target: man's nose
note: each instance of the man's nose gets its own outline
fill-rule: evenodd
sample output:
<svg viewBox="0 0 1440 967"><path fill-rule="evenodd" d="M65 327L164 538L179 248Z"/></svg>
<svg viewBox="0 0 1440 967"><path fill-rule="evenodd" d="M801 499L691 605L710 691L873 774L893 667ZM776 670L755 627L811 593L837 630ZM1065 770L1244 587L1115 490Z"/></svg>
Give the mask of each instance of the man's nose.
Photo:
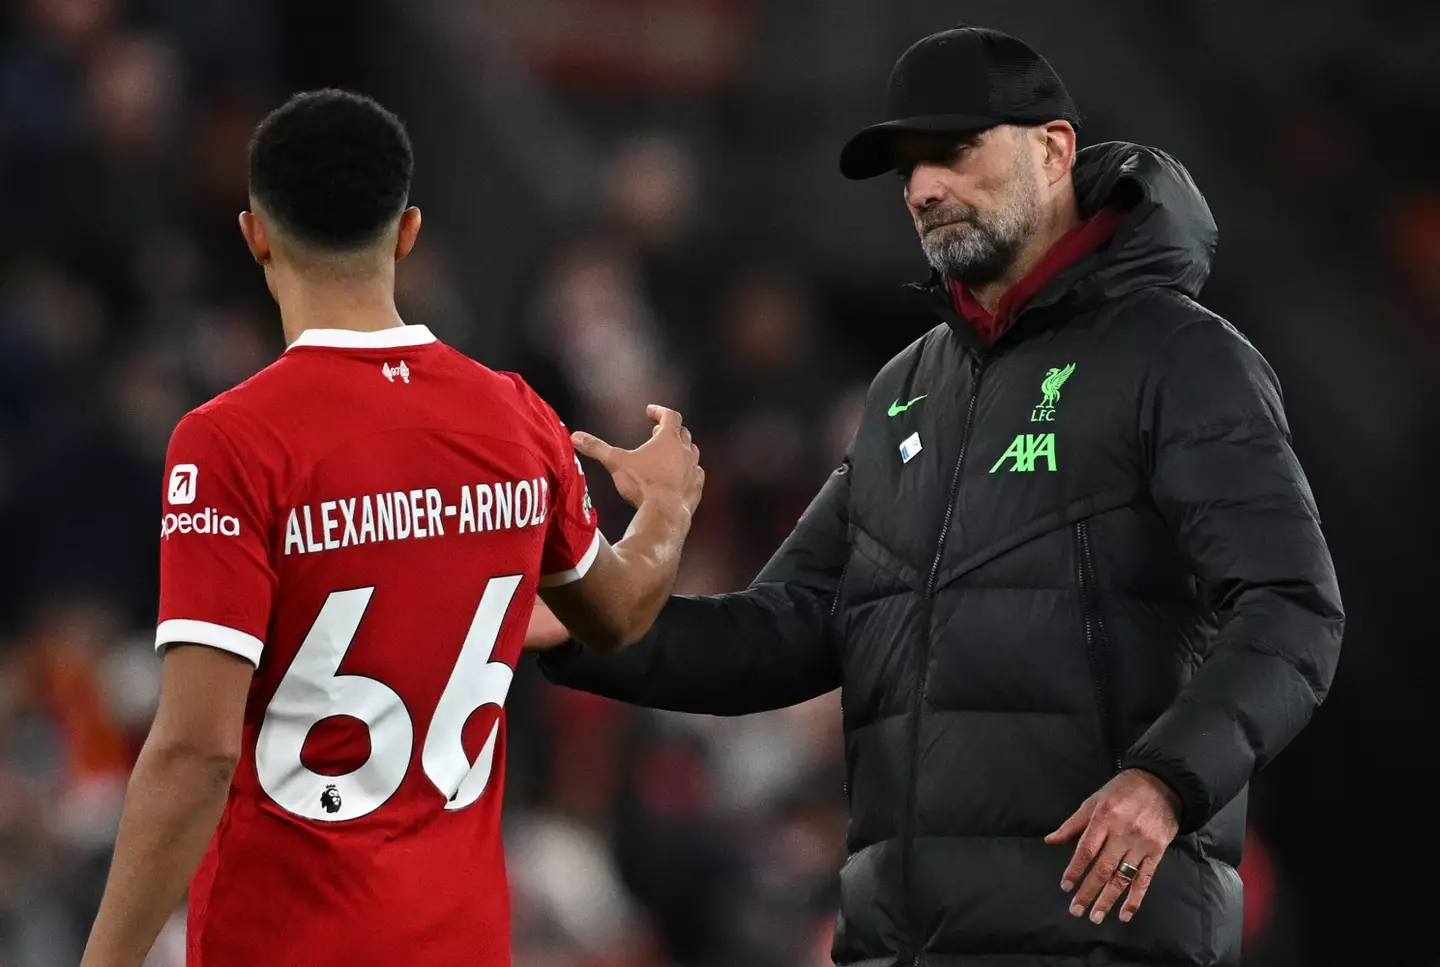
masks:
<svg viewBox="0 0 1440 967"><path fill-rule="evenodd" d="M922 164L914 168L906 182L906 201L913 211L923 210L942 200L946 194L942 179L938 177L938 166Z"/></svg>

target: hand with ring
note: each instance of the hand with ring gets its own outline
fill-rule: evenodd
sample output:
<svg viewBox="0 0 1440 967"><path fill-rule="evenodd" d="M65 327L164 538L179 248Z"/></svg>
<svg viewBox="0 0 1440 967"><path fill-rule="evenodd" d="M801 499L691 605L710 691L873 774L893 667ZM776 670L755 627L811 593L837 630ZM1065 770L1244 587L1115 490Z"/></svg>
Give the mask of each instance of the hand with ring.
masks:
<svg viewBox="0 0 1440 967"><path fill-rule="evenodd" d="M1055 831L1044 839L1051 845L1079 839L1075 853L1062 878L1061 889L1068 893L1078 886L1069 909L1073 916L1084 916L1088 909L1091 922L1100 924L1118 899L1129 892L1118 916L1123 923L1131 920L1143 901L1161 858L1178 831L1179 798L1166 783L1146 771L1133 769L1122 772L1091 797Z"/></svg>

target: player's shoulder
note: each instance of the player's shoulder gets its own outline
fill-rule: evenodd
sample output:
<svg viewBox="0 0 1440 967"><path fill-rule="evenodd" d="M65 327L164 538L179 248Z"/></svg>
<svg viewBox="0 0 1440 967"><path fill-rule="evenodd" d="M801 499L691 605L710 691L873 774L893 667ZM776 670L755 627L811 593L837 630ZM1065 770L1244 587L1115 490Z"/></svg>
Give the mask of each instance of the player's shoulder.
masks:
<svg viewBox="0 0 1440 967"><path fill-rule="evenodd" d="M274 397L273 389L281 382L279 378L282 360L276 360L244 381L220 393L191 410L186 418L195 418L222 425L247 422L256 418L265 408L266 402Z"/></svg>
<svg viewBox="0 0 1440 967"><path fill-rule="evenodd" d="M521 374L509 371L491 371L496 379L506 387L505 392L511 394L517 407L547 422L559 423L559 419L552 407L525 380Z"/></svg>
<svg viewBox="0 0 1440 967"><path fill-rule="evenodd" d="M531 389L517 373L493 368L448 344L438 342L434 344L445 354L461 375L471 381L477 386L499 394L519 400L535 395Z"/></svg>
<svg viewBox="0 0 1440 967"><path fill-rule="evenodd" d="M175 435L200 435L217 437L226 440L235 450L249 450L275 435L277 404L283 411L285 395L279 391L285 381L281 369L282 357L239 384L220 393L189 411L177 424Z"/></svg>
<svg viewBox="0 0 1440 967"><path fill-rule="evenodd" d="M476 390L484 395L492 413L502 414L510 419L512 427L538 431L552 437L564 427L555 411L526 381L520 373L492 368L448 346L444 347L475 386Z"/></svg>
<svg viewBox="0 0 1440 967"><path fill-rule="evenodd" d="M569 433L562 420L552 406L517 373L503 371L495 373L497 377L506 381L512 388L517 407L521 409L537 433L541 434L547 442L554 442L568 459L569 452L568 439Z"/></svg>

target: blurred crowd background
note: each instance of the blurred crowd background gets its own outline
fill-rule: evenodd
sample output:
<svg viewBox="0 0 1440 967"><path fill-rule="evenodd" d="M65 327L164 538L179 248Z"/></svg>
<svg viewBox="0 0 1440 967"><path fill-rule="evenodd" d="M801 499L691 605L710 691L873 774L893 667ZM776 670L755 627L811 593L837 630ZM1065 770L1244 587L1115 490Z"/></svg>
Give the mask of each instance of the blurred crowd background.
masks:
<svg viewBox="0 0 1440 967"><path fill-rule="evenodd" d="M645 402L681 407L703 448L710 482L685 561L685 591L730 590L749 582L839 457L878 365L934 324L899 295L925 269L893 179L852 186L836 172L838 144L879 112L889 64L916 37L964 21L1020 33L1061 70L1087 118L1081 143L1125 138L1165 147L1188 165L1218 215L1222 245L1206 301L1249 335L1277 368L1336 557L1351 620L1337 686L1315 724L1257 784L1247 862L1247 965L1438 963L1427 937L1437 849L1426 786L1436 771L1430 696L1440 665L1431 616L1440 460L1440 183L1428 144L1440 114L1440 5L1394 0L1097 0L1093 3L852 0L12 0L0 15L0 926L3 967L72 965L99 895L126 775L153 711L158 671L152 652L161 463L169 431L184 411L261 369L282 347L277 316L234 225L245 200L245 145L253 123L295 89L338 84L374 94L408 120L419 152L415 200L427 212L422 242L400 273L402 314L490 365L522 372L572 425L631 446L645 437ZM815 967L825 964L846 820L837 697L733 722L641 712L548 686L525 661L509 697L507 811L517 967ZM595 495L611 539L623 533L628 510L601 484ZM152 967L180 967L183 939L178 918L152 957Z"/></svg>

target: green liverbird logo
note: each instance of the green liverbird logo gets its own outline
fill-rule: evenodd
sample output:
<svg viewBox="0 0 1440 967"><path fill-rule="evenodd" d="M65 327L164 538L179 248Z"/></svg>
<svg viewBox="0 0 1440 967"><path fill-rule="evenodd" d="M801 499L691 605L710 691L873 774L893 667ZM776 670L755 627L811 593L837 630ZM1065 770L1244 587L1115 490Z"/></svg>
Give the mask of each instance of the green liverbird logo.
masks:
<svg viewBox="0 0 1440 967"><path fill-rule="evenodd" d="M1056 406L1059 401L1061 388L1076 369L1076 364L1072 362L1061 368L1051 367L1042 383L1043 400L1031 413L1031 422L1050 422L1054 420Z"/></svg>

